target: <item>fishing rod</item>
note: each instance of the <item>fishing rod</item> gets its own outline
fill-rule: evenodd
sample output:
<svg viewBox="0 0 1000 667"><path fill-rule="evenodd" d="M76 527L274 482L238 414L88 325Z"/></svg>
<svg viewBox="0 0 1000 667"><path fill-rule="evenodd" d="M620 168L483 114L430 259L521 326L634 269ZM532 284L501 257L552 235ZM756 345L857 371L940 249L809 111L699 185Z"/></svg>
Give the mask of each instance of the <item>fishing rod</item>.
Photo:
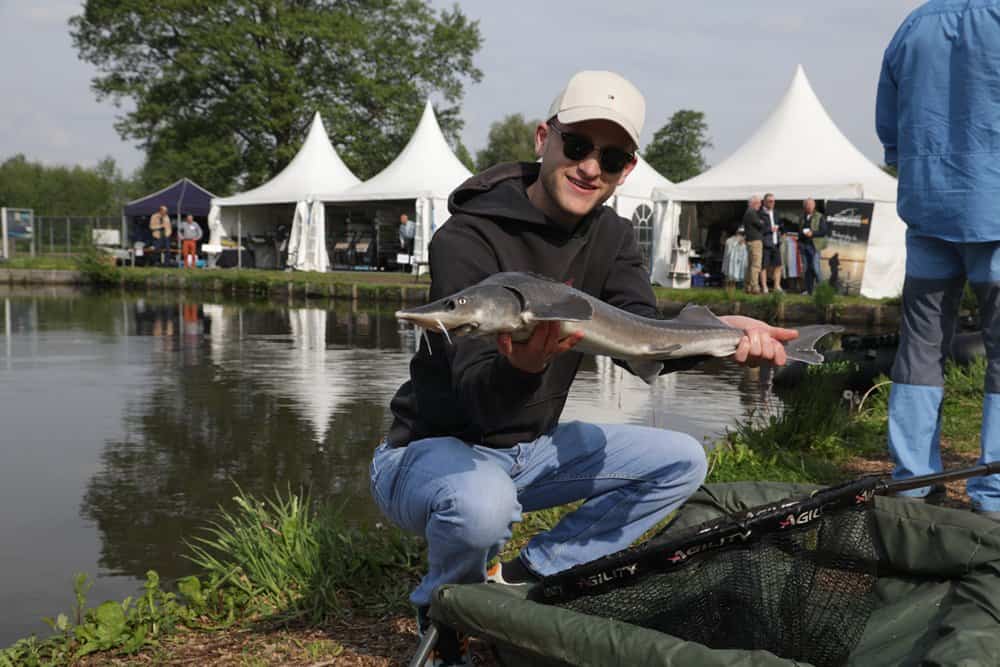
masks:
<svg viewBox="0 0 1000 667"><path fill-rule="evenodd" d="M969 478L994 474L1000 474L1000 461L994 461L967 468L930 474L885 482L875 489L877 494L894 493L923 487L938 483L945 483Z"/></svg>

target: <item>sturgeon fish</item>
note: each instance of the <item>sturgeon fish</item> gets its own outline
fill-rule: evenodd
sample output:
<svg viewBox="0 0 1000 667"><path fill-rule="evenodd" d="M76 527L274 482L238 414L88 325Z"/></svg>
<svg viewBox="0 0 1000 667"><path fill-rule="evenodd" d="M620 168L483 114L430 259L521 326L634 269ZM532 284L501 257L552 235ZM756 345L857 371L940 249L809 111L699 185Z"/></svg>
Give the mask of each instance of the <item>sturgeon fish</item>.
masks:
<svg viewBox="0 0 1000 667"><path fill-rule="evenodd" d="M622 310L563 283L529 273L506 272L495 274L476 284L452 295L418 307L396 311L397 320L408 321L425 330L439 330L450 340L450 335L487 337L509 332L514 340L526 340L539 322L556 321L561 323L561 337L581 332L584 336L573 349L584 353L607 356L626 362L635 374L650 384L662 372L664 360L703 355L723 357L733 354L745 332L725 323L703 305L688 305L673 319L646 318ZM812 325L798 328L799 337L784 344L787 358L809 364L822 363L823 357L813 347L826 334L842 331L843 327L827 325Z"/></svg>

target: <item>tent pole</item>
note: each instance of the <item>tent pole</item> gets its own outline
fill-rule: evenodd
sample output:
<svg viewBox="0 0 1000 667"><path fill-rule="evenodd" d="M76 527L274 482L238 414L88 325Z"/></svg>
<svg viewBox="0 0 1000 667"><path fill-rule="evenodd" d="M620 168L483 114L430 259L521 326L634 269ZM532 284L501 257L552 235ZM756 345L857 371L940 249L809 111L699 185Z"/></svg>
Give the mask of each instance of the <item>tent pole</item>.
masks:
<svg viewBox="0 0 1000 667"><path fill-rule="evenodd" d="M2 259L6 261L9 259L8 235L7 208L5 207L0 208L0 234L2 234Z"/></svg>
<svg viewBox="0 0 1000 667"><path fill-rule="evenodd" d="M237 213L238 217L238 230L237 247L238 269L242 269L242 230L241 213L241 209L238 209Z"/></svg>

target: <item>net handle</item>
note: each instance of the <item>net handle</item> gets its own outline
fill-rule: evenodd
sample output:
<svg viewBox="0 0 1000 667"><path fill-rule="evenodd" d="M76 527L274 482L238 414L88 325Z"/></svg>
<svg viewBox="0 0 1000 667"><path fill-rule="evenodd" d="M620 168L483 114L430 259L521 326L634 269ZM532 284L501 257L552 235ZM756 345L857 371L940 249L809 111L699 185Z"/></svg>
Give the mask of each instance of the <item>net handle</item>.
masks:
<svg viewBox="0 0 1000 667"><path fill-rule="evenodd" d="M1000 474L1000 461L994 461L967 468L919 476L886 482L875 489L877 494L894 493L923 487L938 483L943 483L975 477L996 474Z"/></svg>

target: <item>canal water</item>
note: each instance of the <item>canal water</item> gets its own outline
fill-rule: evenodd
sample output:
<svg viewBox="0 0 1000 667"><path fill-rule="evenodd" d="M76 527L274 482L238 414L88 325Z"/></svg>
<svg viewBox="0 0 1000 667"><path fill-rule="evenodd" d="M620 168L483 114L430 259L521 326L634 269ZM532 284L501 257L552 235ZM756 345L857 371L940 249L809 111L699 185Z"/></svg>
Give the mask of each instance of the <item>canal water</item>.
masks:
<svg viewBox="0 0 1000 667"><path fill-rule="evenodd" d="M84 571L95 581L88 603L131 596L149 568L169 580L192 572L184 544L214 518L219 506L231 507L236 484L258 496L289 488L343 504L354 522L373 522L380 518L368 494L367 468L371 452L390 421L387 403L408 374L408 362L416 344L414 330L393 320L391 306L358 309L347 303L282 304L205 300L167 292L143 295L93 294L62 288L0 288L0 648L30 633L48 634L41 618L73 609L72 574ZM604 359L587 359L571 393L563 418L641 424L686 431L708 444L747 415L781 409L759 372L722 360L661 378L651 388Z"/></svg>

